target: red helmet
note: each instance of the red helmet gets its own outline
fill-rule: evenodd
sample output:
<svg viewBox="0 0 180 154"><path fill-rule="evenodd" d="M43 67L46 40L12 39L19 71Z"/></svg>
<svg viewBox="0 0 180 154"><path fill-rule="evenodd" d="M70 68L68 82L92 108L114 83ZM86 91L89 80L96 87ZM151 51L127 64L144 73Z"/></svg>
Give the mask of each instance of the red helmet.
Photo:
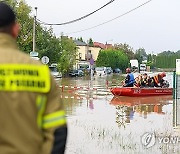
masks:
<svg viewBox="0 0 180 154"><path fill-rule="evenodd" d="M166 73L164 72L160 74L162 76L160 77L165 77L166 75Z"/></svg>
<svg viewBox="0 0 180 154"><path fill-rule="evenodd" d="M131 69L130 68L126 68L126 73L131 73Z"/></svg>

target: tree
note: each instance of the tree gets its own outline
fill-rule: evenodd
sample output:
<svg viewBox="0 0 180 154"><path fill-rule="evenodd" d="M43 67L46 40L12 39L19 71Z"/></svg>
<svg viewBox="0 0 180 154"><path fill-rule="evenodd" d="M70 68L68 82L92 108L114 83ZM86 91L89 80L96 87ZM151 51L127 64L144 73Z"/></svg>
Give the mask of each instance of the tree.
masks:
<svg viewBox="0 0 180 154"><path fill-rule="evenodd" d="M128 45L129 44L123 43L125 44L119 43L121 44L117 44L113 45L115 46L115 49L120 50L121 50L128 56L129 60L134 59L134 55L133 48Z"/></svg>
<svg viewBox="0 0 180 154"><path fill-rule="evenodd" d="M176 59L179 59L180 58L180 54L177 50L177 52L169 51L164 51L160 53L156 56L156 64L155 62L156 67L163 68L175 68L176 63Z"/></svg>
<svg viewBox="0 0 180 154"><path fill-rule="evenodd" d="M6 0L6 3L10 5L13 9L16 9L17 4L18 4L17 0Z"/></svg>
<svg viewBox="0 0 180 154"><path fill-rule="evenodd" d="M105 49L107 50L102 50L100 51L96 62L96 66L100 67L103 66L108 67L112 67L112 69L119 68L123 70L128 66L128 62L129 62L127 55L121 50L111 49Z"/></svg>
<svg viewBox="0 0 180 154"><path fill-rule="evenodd" d="M136 50L135 55L135 59L136 59L140 62L138 63L142 63L143 60L147 60L147 56L148 57L144 48L140 48Z"/></svg>
<svg viewBox="0 0 180 154"><path fill-rule="evenodd" d="M43 56L48 56L50 60L49 64L54 63L58 63L60 57L63 49L62 49L60 41L60 39L56 37L53 33L53 29L52 28L48 29L44 29L39 25L37 25L37 30L36 47L36 51L39 52L39 57L41 58Z"/></svg>
<svg viewBox="0 0 180 154"><path fill-rule="evenodd" d="M92 39L91 37L88 41L88 45L92 47L93 45L94 47L94 44Z"/></svg>
<svg viewBox="0 0 180 154"><path fill-rule="evenodd" d="M73 64L74 66L76 62L77 51L75 43L72 41L74 40L72 40L67 37L61 37L60 42L62 50L62 52L58 63L58 67L60 71L64 74L66 73L73 68Z"/></svg>
<svg viewBox="0 0 180 154"><path fill-rule="evenodd" d="M28 53L31 51L32 51L32 37L33 19L30 15L31 9L23 0L18 1L14 0L6 0L6 4L7 3L15 10L17 17L18 22L20 23L21 28L20 33L17 39L17 43L18 43L20 49L25 52Z"/></svg>
<svg viewBox="0 0 180 154"><path fill-rule="evenodd" d="M84 42L83 38L81 37L76 39L79 41Z"/></svg>

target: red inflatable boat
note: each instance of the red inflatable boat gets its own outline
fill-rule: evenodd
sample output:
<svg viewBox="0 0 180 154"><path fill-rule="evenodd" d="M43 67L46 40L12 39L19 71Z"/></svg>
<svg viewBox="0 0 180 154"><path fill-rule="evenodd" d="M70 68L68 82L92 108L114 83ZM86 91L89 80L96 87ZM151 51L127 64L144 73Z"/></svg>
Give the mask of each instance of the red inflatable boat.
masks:
<svg viewBox="0 0 180 154"><path fill-rule="evenodd" d="M173 93L173 88L142 88L126 87L114 87L116 88L112 88L110 89L113 95L118 96L129 96L133 97L142 96L151 96L166 95L172 95Z"/></svg>

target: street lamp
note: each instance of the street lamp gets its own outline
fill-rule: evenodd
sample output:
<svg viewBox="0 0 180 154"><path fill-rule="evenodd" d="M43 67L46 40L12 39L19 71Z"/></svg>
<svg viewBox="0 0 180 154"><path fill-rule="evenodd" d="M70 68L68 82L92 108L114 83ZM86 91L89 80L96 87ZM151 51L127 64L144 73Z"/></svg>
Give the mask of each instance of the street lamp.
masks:
<svg viewBox="0 0 180 154"><path fill-rule="evenodd" d="M37 11L37 7L35 7L36 14L35 12L34 18L33 31L33 52L35 52L35 48L36 44L35 39L36 41L36 23Z"/></svg>

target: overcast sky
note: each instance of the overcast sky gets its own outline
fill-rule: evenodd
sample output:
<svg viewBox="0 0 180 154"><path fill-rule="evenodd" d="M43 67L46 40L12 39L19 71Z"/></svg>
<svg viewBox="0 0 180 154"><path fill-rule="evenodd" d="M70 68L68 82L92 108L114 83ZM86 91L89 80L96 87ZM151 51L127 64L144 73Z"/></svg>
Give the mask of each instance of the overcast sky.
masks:
<svg viewBox="0 0 180 154"><path fill-rule="evenodd" d="M70 33L67 35L74 38L81 37L86 41L91 38L95 41L103 43L126 43L130 45L135 50L141 47L145 48L147 53L157 53L168 50L175 51L180 50L180 0L153 0L147 4L136 10L126 15L108 23L92 29L85 31L77 33L71 33L93 27L100 24L110 20L123 14L130 10L135 8L143 3L147 2L149 0L115 0L115 1L101 10L83 20L77 22L72 24L61 26L53 26L54 32L59 37L63 31L64 34ZM50 23L60 23L70 21L76 19L89 13L97 9L105 4L111 0L26 0L27 4L33 8L34 13L34 7L38 7L38 12L37 17L42 21Z"/></svg>

